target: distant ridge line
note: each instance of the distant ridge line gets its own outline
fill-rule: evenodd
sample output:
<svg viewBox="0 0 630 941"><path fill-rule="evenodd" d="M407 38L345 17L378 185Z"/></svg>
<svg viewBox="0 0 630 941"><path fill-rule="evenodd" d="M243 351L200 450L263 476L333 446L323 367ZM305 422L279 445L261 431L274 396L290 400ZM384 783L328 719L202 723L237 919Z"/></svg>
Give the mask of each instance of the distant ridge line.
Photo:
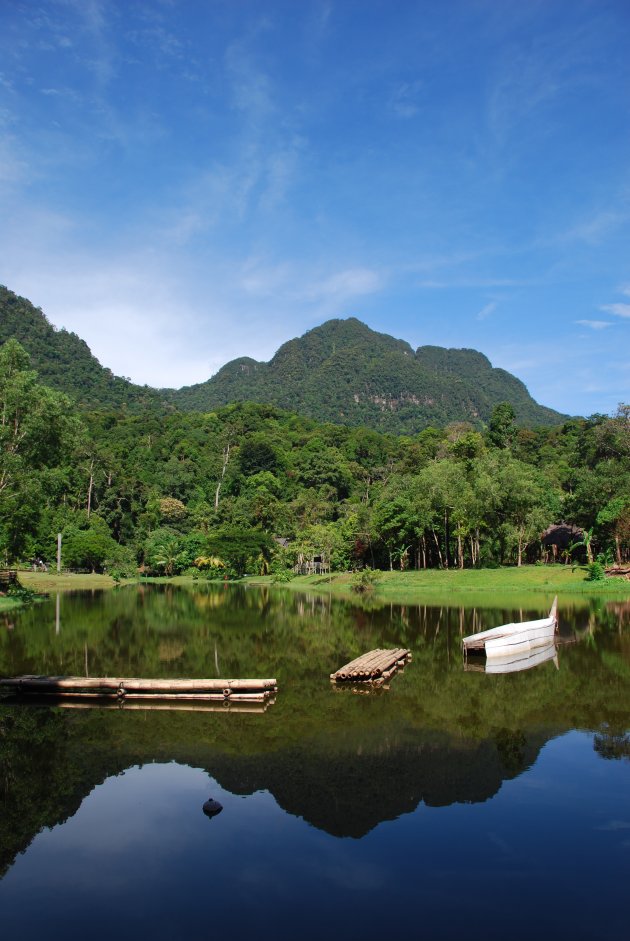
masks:
<svg viewBox="0 0 630 941"><path fill-rule="evenodd" d="M83 340L74 333L52 327L42 310L2 285L0 289L0 344L13 337L25 347L43 382L71 396L82 408L139 411L149 409L207 412L232 403L248 401L280 407L319 421L355 426L361 425L393 434L415 434L430 425L441 427L455 421L466 421L479 428L488 421L496 403L509 401L521 426L547 426L561 423L567 416L536 403L520 380L503 369L494 368L483 353L470 349L450 349L429 345L414 350L407 342L373 330L356 318L332 319L281 345L269 362L259 362L247 356L230 361L207 381L179 389L159 389L137 385L103 367Z"/></svg>

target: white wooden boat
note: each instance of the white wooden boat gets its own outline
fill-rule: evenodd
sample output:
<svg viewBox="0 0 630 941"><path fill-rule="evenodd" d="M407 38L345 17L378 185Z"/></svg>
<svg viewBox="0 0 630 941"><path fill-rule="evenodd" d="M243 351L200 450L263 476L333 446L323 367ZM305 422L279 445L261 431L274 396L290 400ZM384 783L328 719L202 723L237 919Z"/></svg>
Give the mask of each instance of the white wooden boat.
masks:
<svg viewBox="0 0 630 941"><path fill-rule="evenodd" d="M537 648L546 646L552 643L557 627L557 596L547 617L531 621L503 625L463 638L462 642L465 655L472 652L484 652L487 658L511 658L516 659L521 656L526 656L528 652Z"/></svg>

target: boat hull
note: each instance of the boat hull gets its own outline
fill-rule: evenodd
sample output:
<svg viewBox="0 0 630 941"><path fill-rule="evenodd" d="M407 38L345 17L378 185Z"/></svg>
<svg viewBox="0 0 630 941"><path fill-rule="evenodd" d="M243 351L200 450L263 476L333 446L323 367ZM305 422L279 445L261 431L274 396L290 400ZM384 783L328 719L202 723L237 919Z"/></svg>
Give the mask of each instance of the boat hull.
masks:
<svg viewBox="0 0 630 941"><path fill-rule="evenodd" d="M549 645L553 640L555 632L555 621L548 619L548 623L540 624L522 629L506 636L485 640L486 658L503 657L510 655L521 655L537 648Z"/></svg>
<svg viewBox="0 0 630 941"><path fill-rule="evenodd" d="M525 656L531 651L548 645L553 642L554 635L557 629L557 599L555 599L548 617L525 622L506 624L463 638L462 643L465 654L472 652L485 652L487 658Z"/></svg>

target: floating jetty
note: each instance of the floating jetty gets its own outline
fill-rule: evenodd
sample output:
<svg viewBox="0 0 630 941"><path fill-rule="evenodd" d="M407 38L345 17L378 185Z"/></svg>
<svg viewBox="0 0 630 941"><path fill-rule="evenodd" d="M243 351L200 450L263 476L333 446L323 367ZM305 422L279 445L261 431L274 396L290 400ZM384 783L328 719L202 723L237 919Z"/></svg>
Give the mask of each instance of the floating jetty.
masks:
<svg viewBox="0 0 630 941"><path fill-rule="evenodd" d="M0 679L0 688L19 695L54 698L88 701L89 699L125 703L130 699L148 709L152 703L157 708L168 708L176 701L187 705L209 703L269 705L277 690L277 679L160 679L25 675L17 677Z"/></svg>
<svg viewBox="0 0 630 941"><path fill-rule="evenodd" d="M370 651L351 661L329 676L333 683L363 683L382 684L397 672L402 669L411 658L411 652L407 649L396 648L392 649L377 649Z"/></svg>

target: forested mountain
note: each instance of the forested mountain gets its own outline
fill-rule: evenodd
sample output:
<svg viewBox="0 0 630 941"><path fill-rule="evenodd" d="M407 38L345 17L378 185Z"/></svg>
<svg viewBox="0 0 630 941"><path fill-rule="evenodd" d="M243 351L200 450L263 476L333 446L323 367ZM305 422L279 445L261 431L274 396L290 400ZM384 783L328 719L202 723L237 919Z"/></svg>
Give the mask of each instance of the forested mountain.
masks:
<svg viewBox="0 0 630 941"><path fill-rule="evenodd" d="M37 371L42 381L52 388L72 396L80 406L91 408L116 408L127 407L133 411L148 405L163 405L162 397L156 390L136 385L123 378L115 376L94 357L86 343L74 333L55 329L50 323L41 309L35 307L26 299L0 285L0 345L11 338L17 339L30 356L32 365Z"/></svg>
<svg viewBox="0 0 630 941"><path fill-rule="evenodd" d="M355 426L362 425L386 432L414 434L428 425L441 426L453 421L468 421L478 425L489 420L494 406L508 400L514 409L518 423L531 426L557 424L565 416L535 403L522 382L504 370L493 368L487 358L477 351L424 346L415 351L407 342L373 331L354 317L346 320L331 320L282 346L268 364L243 357L230 362L208 381L169 394L170 400L182 409L204 411L236 401L264 402L291 409L318 420Z"/></svg>
<svg viewBox="0 0 630 941"><path fill-rule="evenodd" d="M464 421L399 437L366 429L319 422L269 405L243 402L207 412L103 410L79 411L68 397L39 382L25 349L14 338L0 346L0 562L55 557L57 533L63 534L64 564L72 568L116 568L170 573L212 570L239 575L246 571L275 570L286 573L298 560L324 554L334 569L372 567L479 566L541 557L540 535L549 525L567 519L583 530L590 543L622 561L630 543L630 407L622 406L616 418L571 419L558 428L517 429L510 404L497 405L483 434Z"/></svg>
<svg viewBox="0 0 630 941"><path fill-rule="evenodd" d="M332 320L283 345L268 364L244 357L230 362L206 382L177 390L143 388L115 375L101 365L78 335L54 328L39 309L7 289L0 287L0 343L15 337L30 354L32 366L46 384L73 397L82 408L127 408L131 413L148 406L205 412L230 403L248 401L273 404L318 420L353 426L364 425L384 432L413 434L430 425L441 427L453 421L468 421L477 426L489 421L494 406L506 400L513 406L518 425L556 425L565 417L534 402L523 383L504 370L493 368L487 358L477 351L424 346L415 351L407 342L373 331L357 319Z"/></svg>

